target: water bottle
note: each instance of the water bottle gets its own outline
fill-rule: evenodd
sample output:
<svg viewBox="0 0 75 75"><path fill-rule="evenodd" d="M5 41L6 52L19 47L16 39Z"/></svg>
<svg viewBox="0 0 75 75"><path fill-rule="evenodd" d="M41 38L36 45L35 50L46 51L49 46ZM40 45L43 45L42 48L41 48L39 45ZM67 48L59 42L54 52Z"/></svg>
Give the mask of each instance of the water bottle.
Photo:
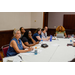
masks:
<svg viewBox="0 0 75 75"><path fill-rule="evenodd" d="M35 49L34 54L37 55L37 47L35 47Z"/></svg>
<svg viewBox="0 0 75 75"><path fill-rule="evenodd" d="M50 35L50 42L52 42L52 35Z"/></svg>
<svg viewBox="0 0 75 75"><path fill-rule="evenodd" d="M70 42L72 42L72 39L70 39Z"/></svg>
<svg viewBox="0 0 75 75"><path fill-rule="evenodd" d="M72 37L74 37L74 34L72 34Z"/></svg>
<svg viewBox="0 0 75 75"><path fill-rule="evenodd" d="M74 38L74 34L72 34L71 39L73 43Z"/></svg>
<svg viewBox="0 0 75 75"><path fill-rule="evenodd" d="M42 45L43 41L41 38L41 43Z"/></svg>

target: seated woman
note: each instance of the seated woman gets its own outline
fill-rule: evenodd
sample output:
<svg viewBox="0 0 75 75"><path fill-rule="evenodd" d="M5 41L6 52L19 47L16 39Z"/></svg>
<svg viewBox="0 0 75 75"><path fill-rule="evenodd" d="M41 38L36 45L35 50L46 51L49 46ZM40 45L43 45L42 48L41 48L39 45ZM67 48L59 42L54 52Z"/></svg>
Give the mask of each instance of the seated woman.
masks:
<svg viewBox="0 0 75 75"><path fill-rule="evenodd" d="M37 42L32 38L32 34L30 30L27 30L24 34L22 38L21 39L25 45L29 47L32 46L33 46L39 43L39 41Z"/></svg>
<svg viewBox="0 0 75 75"><path fill-rule="evenodd" d="M43 38L41 34L41 28L39 28L35 31L35 35L34 33L33 38L36 42L39 41L44 40L42 41L49 40L48 38Z"/></svg>
<svg viewBox="0 0 75 75"><path fill-rule="evenodd" d="M26 30L22 27L20 27L21 37L24 35L25 31Z"/></svg>
<svg viewBox="0 0 75 75"><path fill-rule="evenodd" d="M47 38L49 39L51 38L45 35L46 31L47 30L43 29L42 30L41 34L43 38Z"/></svg>
<svg viewBox="0 0 75 75"><path fill-rule="evenodd" d="M65 30L66 29L62 26L58 26L56 29L56 37L58 33L59 34L64 34L66 38L67 36Z"/></svg>
<svg viewBox="0 0 75 75"><path fill-rule="evenodd" d="M10 42L9 47L7 52L7 56L13 56L19 54L17 53L22 53L30 51L34 50L32 49L34 48L30 48L24 45L21 40L20 37L21 37L21 33L20 30L16 30L18 29L14 30L13 35L14 33L14 36L12 40ZM25 49L27 50L24 50Z"/></svg>

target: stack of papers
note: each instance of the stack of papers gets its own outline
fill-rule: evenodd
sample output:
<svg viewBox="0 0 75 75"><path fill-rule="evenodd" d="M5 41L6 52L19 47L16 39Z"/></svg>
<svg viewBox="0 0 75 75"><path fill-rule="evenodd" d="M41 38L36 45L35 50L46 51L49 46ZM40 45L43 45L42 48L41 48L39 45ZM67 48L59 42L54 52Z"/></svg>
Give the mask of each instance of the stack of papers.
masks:
<svg viewBox="0 0 75 75"><path fill-rule="evenodd" d="M16 55L17 56L7 57L7 62L21 62L22 60Z"/></svg>

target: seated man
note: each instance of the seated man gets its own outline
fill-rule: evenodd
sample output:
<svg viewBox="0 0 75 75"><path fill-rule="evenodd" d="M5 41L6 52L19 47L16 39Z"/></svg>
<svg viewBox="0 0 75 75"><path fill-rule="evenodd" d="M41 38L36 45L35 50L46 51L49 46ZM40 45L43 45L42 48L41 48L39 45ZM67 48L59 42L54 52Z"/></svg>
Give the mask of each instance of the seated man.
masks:
<svg viewBox="0 0 75 75"><path fill-rule="evenodd" d="M46 36L48 35L45 35L46 31L47 30L43 29L42 30L41 34L43 38L47 38L49 39L51 38Z"/></svg>
<svg viewBox="0 0 75 75"><path fill-rule="evenodd" d="M44 27L45 31L45 35L47 38L47 35L48 27L46 26Z"/></svg>

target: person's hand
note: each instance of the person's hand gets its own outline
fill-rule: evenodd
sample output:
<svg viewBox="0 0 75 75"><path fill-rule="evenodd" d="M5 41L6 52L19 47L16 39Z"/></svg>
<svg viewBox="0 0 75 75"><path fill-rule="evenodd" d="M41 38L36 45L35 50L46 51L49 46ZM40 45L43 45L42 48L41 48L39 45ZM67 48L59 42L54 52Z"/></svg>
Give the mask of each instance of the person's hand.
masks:
<svg viewBox="0 0 75 75"><path fill-rule="evenodd" d="M50 38L51 37L47 37L49 41Z"/></svg>
<svg viewBox="0 0 75 75"><path fill-rule="evenodd" d="M28 49L30 47L26 46L25 45L25 49Z"/></svg>
<svg viewBox="0 0 75 75"><path fill-rule="evenodd" d="M28 47L31 48L33 50L35 48L32 47Z"/></svg>
<svg viewBox="0 0 75 75"><path fill-rule="evenodd" d="M31 51L35 48L30 47L28 50L29 51Z"/></svg>
<svg viewBox="0 0 75 75"><path fill-rule="evenodd" d="M32 37L33 36L29 35L29 38L32 39Z"/></svg>
<svg viewBox="0 0 75 75"><path fill-rule="evenodd" d="M47 37L47 42L50 38L51 37Z"/></svg>
<svg viewBox="0 0 75 75"><path fill-rule="evenodd" d="M39 44L39 41L37 41L36 44Z"/></svg>
<svg viewBox="0 0 75 75"><path fill-rule="evenodd" d="M65 39L67 36L68 35L65 35Z"/></svg>

